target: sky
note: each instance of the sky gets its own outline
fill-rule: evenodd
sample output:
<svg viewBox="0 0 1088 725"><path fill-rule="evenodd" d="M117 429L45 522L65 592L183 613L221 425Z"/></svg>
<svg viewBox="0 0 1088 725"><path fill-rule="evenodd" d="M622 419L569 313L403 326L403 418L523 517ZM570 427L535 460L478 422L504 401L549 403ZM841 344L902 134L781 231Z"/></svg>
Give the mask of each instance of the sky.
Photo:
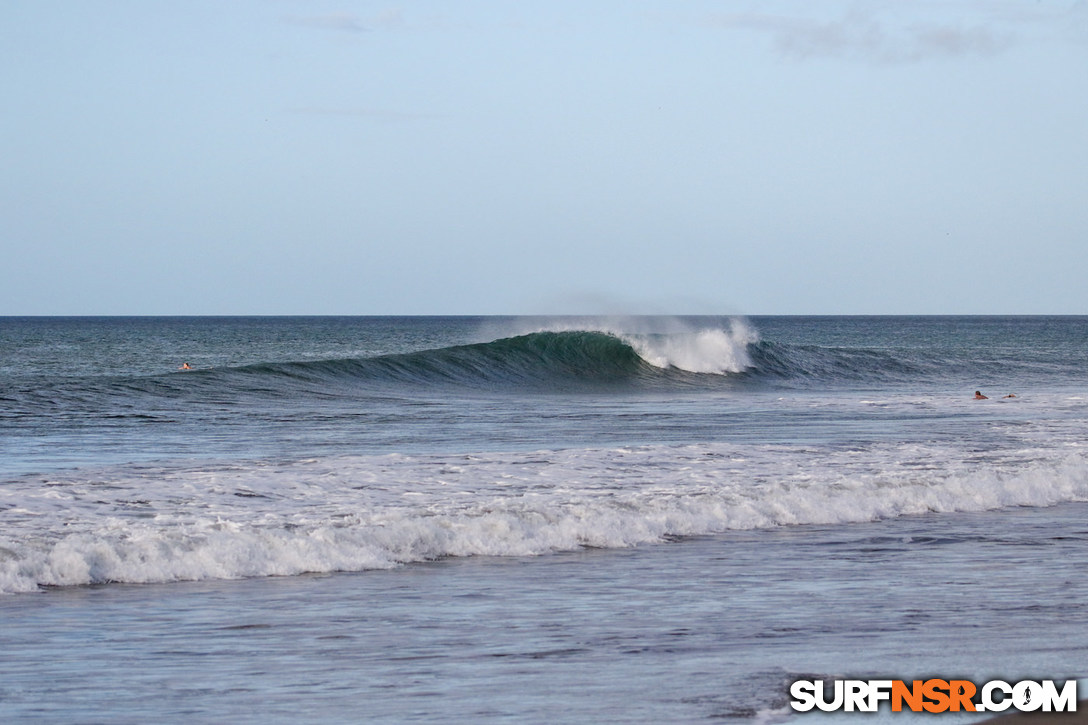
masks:
<svg viewBox="0 0 1088 725"><path fill-rule="evenodd" d="M438 1L212 0L39 0L0 3L0 315L501 314L1088 314L1088 0L750 0Z"/></svg>

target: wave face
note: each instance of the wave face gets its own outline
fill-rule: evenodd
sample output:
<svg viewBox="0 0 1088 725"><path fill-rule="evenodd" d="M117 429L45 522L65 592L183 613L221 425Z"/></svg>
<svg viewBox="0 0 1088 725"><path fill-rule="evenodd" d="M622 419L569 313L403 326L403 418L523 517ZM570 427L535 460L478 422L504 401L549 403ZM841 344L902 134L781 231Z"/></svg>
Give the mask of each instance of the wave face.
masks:
<svg viewBox="0 0 1088 725"><path fill-rule="evenodd" d="M747 348L759 337L739 320L729 329L686 330L663 333L634 333L608 329L555 328L539 330L486 342L360 359L264 364L233 371L239 375L276 376L314 383L330 383L350 381L418 386L449 385L490 388L565 387L679 382L692 383L692 376L727 376L743 373L753 365Z"/></svg>
<svg viewBox="0 0 1088 725"><path fill-rule="evenodd" d="M414 384L443 384L480 385L502 383L515 385L539 382L576 381L603 382L651 377L653 373L648 365L629 344L610 334L592 331L541 332L482 343L353 361L350 372L355 378Z"/></svg>

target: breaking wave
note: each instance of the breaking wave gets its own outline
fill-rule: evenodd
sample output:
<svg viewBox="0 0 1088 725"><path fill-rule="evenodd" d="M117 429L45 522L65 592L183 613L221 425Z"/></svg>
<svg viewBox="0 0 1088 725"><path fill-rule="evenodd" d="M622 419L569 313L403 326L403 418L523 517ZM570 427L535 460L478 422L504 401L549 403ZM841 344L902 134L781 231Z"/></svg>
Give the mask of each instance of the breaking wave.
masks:
<svg viewBox="0 0 1088 725"><path fill-rule="evenodd" d="M145 583L378 569L452 556L529 556L589 547L617 548L696 535L798 524L845 524L914 514L987 510L1010 506L1045 506L1088 499L1088 465L1082 456L1034 450L964 462L960 450L916 444L875 445L871 449L814 452L801 446L734 446L705 444L448 456L369 456L181 468L127 467L61 475L41 486L40 480L6 484L8 533L0 538L0 593L28 592L41 587L118 582ZM792 472L801 459L810 464L804 476Z"/></svg>
<svg viewBox="0 0 1088 725"><path fill-rule="evenodd" d="M422 385L509 386L651 383L682 380L690 382L692 375L732 376L745 373L753 367L749 347L759 339L757 334L738 320L728 329L685 330L662 333L634 333L608 329L548 328L486 342L361 359L265 364L237 369L235 373L286 377L327 382L348 380Z"/></svg>
<svg viewBox="0 0 1088 725"><path fill-rule="evenodd" d="M809 345L765 340L743 320L735 319L726 326L692 329L676 325L663 331L632 330L630 325L557 323L483 342L361 358L268 362L147 376L66 378L41 388L12 389L0 402L0 418L84 402L89 408L99 406L101 397L125 407L146 396L184 399L190 401L261 399L411 391L447 387L490 392L627 390L771 387L832 387L842 384L924 381L952 373L970 380L990 372L1006 378L1015 372L1015 363L992 363L989 371L984 362L962 358L941 359L924 350Z"/></svg>

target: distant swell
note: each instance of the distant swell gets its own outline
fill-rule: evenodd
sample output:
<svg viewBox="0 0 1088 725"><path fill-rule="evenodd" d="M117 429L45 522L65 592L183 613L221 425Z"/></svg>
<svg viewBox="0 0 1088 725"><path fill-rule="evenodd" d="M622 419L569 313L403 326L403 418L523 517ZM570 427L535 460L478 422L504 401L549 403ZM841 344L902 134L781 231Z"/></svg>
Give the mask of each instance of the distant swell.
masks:
<svg viewBox="0 0 1088 725"><path fill-rule="evenodd" d="M495 393L529 391L713 390L770 387L833 387L840 384L887 384L958 374L968 380L990 373L1005 378L1016 373L1016 362L1000 361L987 363L969 359L937 359L933 355L902 350L793 344L764 340L743 322L735 319L727 329L673 329L666 332L641 332L603 326L599 329L541 329L479 343L362 358L260 363L147 376L64 378L12 390L0 400L0 420L75 406L127 415L150 405L147 398L174 398L199 403L221 400L240 402L248 398L281 400L292 397L384 394L447 387ZM1025 361L1024 370L1034 371Z"/></svg>

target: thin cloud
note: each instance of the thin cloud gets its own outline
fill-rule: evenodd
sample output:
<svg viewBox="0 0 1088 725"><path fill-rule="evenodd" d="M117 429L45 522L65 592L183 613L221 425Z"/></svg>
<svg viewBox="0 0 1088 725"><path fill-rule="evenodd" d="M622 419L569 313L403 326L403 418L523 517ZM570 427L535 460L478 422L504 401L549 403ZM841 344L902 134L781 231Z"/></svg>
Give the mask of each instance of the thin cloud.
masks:
<svg viewBox="0 0 1088 725"><path fill-rule="evenodd" d="M886 64L910 63L931 59L995 55L1012 46L1012 35L998 33L984 26L964 27L948 24L918 23L896 27L865 13L853 12L839 20L825 21L809 18L751 13L711 16L707 21L710 25L731 29L756 31L770 36L779 52L785 56L798 59L819 58L840 58Z"/></svg>
<svg viewBox="0 0 1088 725"><path fill-rule="evenodd" d="M1009 48L1013 42L1011 36L995 34L983 28L960 28L936 26L916 26L911 28L912 44L917 59L937 55L948 56L979 55L984 56L995 55Z"/></svg>
<svg viewBox="0 0 1088 725"><path fill-rule="evenodd" d="M293 16L283 19L289 24L312 29L330 31L354 33L361 33L369 30L356 15L346 13L335 13L326 15L312 16Z"/></svg>
<svg viewBox="0 0 1088 725"><path fill-rule="evenodd" d="M389 28L398 28L405 25L405 21L403 13L400 9L389 9L372 16L369 20L369 24L374 27Z"/></svg>

